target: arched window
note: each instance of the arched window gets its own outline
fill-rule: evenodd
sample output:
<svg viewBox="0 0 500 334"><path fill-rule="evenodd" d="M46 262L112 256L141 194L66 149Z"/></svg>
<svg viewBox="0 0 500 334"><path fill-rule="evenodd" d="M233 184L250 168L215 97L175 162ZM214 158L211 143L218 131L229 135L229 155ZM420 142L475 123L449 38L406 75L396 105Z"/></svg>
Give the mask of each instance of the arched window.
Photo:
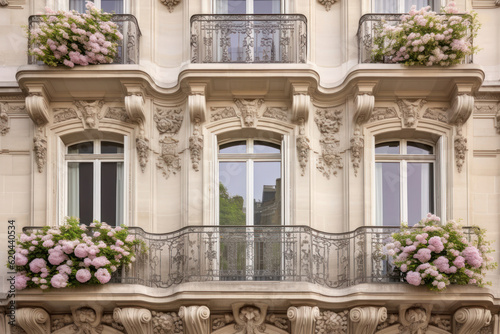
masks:
<svg viewBox="0 0 500 334"><path fill-rule="evenodd" d="M65 160L67 171L67 202L66 215L80 218L81 223L90 224L94 219L118 226L124 223L124 185L124 143L103 140L99 139L68 145L66 149Z"/></svg>
<svg viewBox="0 0 500 334"><path fill-rule="evenodd" d="M435 213L436 207L435 193L436 157L435 146L430 143L419 142L402 138L401 140L393 140L376 143L375 148L375 197L376 225L400 225L401 221L412 225L416 223L430 212Z"/></svg>

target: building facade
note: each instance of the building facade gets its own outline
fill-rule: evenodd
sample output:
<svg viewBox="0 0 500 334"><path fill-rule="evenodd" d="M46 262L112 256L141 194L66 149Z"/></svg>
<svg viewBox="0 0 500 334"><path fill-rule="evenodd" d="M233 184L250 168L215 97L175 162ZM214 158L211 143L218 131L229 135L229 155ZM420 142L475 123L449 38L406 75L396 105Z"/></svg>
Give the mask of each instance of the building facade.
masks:
<svg viewBox="0 0 500 334"><path fill-rule="evenodd" d="M464 333L500 334L500 270L488 273L492 287L452 286L440 293L402 283L382 254L384 243L402 220L412 225L429 212L486 229L495 249L500 249L500 2L493 0L458 0L460 12L476 10L482 27L473 43L482 50L462 64L449 67L414 67L369 61L374 29L387 14L408 11L411 5L430 5L438 11L447 1L309 0L96 0L94 5L112 12L124 36L115 64L49 68L27 55L26 26L35 27L44 8L84 11L83 0L0 0L0 215L3 240L7 240L7 221L15 220L16 229L63 224L65 216L77 216L85 224L95 219L129 227L132 233L146 241L149 251L107 285L64 289L18 291L12 299L3 294L0 303L0 333L189 333L290 333L294 334L321 333ZM9 326L14 298L16 326ZM4 291L9 291L7 279L2 279Z"/></svg>

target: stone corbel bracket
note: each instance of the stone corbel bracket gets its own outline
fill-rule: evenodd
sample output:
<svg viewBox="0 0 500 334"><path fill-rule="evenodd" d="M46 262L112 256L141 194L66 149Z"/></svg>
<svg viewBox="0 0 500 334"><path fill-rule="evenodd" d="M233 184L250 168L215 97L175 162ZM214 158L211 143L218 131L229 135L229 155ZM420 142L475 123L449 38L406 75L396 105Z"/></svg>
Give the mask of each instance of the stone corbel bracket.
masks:
<svg viewBox="0 0 500 334"><path fill-rule="evenodd" d="M292 120L295 122L299 122L300 118L307 122L309 114L309 111L311 103L311 98L309 94L309 89L310 83L297 82L291 83L292 89Z"/></svg>
<svg viewBox="0 0 500 334"><path fill-rule="evenodd" d="M455 314L453 318L455 322L462 325L456 333L459 334L463 334L478 333L484 327L489 325L491 321L492 317L490 310L478 307L467 307L459 309Z"/></svg>
<svg viewBox="0 0 500 334"><path fill-rule="evenodd" d="M190 307L181 306L179 310L179 316L182 320L184 325L185 334L208 334L210 331L210 321L209 323L210 315L210 311L208 307L204 306L188 306Z"/></svg>
<svg viewBox="0 0 500 334"><path fill-rule="evenodd" d="M28 94L25 100L26 108L28 114L33 121L37 126L42 126L46 125L49 121L49 100L45 88L41 85L27 86Z"/></svg>
<svg viewBox="0 0 500 334"><path fill-rule="evenodd" d="M204 139L201 128L201 124L209 119L207 114L206 99L206 93L207 83L189 83L188 86L188 106L190 119L193 124L193 132L189 139L189 149L192 163L192 167L195 171L199 171L200 162L204 143Z"/></svg>
<svg viewBox="0 0 500 334"><path fill-rule="evenodd" d="M117 322L121 323L125 328L128 334L153 334L152 317L151 311L143 308L115 308L113 314L113 319Z"/></svg>
<svg viewBox="0 0 500 334"><path fill-rule="evenodd" d="M352 329L353 329L352 333L361 334L374 334L378 324L384 322L387 318L387 309L384 307L356 307L351 310L349 316L351 323Z"/></svg>
<svg viewBox="0 0 500 334"><path fill-rule="evenodd" d="M320 318L320 311L318 307L305 306L295 307L293 306L288 308L287 316L291 322L292 334L315 334L315 328L316 320Z"/></svg>
<svg viewBox="0 0 500 334"><path fill-rule="evenodd" d="M22 328L27 334L51 334L50 320L50 316L46 311L41 308L21 308L16 310L16 324Z"/></svg>

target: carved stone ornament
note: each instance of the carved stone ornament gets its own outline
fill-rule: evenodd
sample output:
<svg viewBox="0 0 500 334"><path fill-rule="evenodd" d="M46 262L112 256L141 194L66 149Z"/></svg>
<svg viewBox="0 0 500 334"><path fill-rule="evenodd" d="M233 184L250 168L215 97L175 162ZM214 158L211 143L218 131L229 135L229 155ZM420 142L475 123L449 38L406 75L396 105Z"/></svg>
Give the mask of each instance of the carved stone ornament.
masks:
<svg viewBox="0 0 500 334"><path fill-rule="evenodd" d="M355 307L350 312L350 318L352 326L353 331L351 332L358 334L373 334L375 331L379 323L386 321L387 317L387 309L384 307Z"/></svg>
<svg viewBox="0 0 500 334"><path fill-rule="evenodd" d="M212 122L217 121L224 119L233 117L237 117L236 113L233 107L212 107L210 108L211 112L210 119Z"/></svg>
<svg viewBox="0 0 500 334"><path fill-rule="evenodd" d="M497 133L500 134L500 105L499 103L498 110L498 111L495 116L495 125Z"/></svg>
<svg viewBox="0 0 500 334"><path fill-rule="evenodd" d="M43 133L43 129L40 127L35 135L33 139L34 145L34 149L35 159L37 166L38 172L41 173L43 172L43 167L45 166L47 159L47 141L45 136Z"/></svg>
<svg viewBox="0 0 500 334"><path fill-rule="evenodd" d="M322 149L321 154L319 158L317 167L328 180L332 174L336 175L338 169L343 168L342 158L340 155L339 148L340 142L337 138L337 135L340 129L340 125L342 124L342 111L338 110L318 109L316 113L315 121L319 129L321 135L320 142Z"/></svg>
<svg viewBox="0 0 500 334"><path fill-rule="evenodd" d="M347 333L348 321L348 315L349 311L347 310L338 313L331 311L324 311L320 312L320 317L316 321L316 328L315 333L332 334L343 334Z"/></svg>
<svg viewBox="0 0 500 334"><path fill-rule="evenodd" d="M434 326L440 329L451 332L451 316L443 315L432 315L429 323Z"/></svg>
<svg viewBox="0 0 500 334"><path fill-rule="evenodd" d="M141 168L141 171L144 173L147 164L149 160L149 154L150 148L149 141L145 136L141 134L136 139L136 149L138 156L139 164Z"/></svg>
<svg viewBox="0 0 500 334"><path fill-rule="evenodd" d="M461 172L464 164L465 163L467 147L467 139L463 136L462 131L462 126L460 123L456 128L456 135L454 141L455 156L456 164L459 173Z"/></svg>
<svg viewBox="0 0 500 334"><path fill-rule="evenodd" d="M390 326L392 326L398 323L399 319L399 316L396 314L388 314L387 318L384 322L380 323L377 327L377 331L381 330Z"/></svg>
<svg viewBox="0 0 500 334"><path fill-rule="evenodd" d="M288 118L288 108L284 107L268 107L263 114L263 117L272 118L278 120L287 122Z"/></svg>
<svg viewBox="0 0 500 334"><path fill-rule="evenodd" d="M495 106L496 105L477 105L477 103L474 107L475 111L474 110L474 114L483 114L487 115L490 114L490 115L496 113L497 109Z"/></svg>
<svg viewBox="0 0 500 334"><path fill-rule="evenodd" d="M495 6L500 7L500 0L496 0L495 2Z"/></svg>
<svg viewBox="0 0 500 334"><path fill-rule="evenodd" d="M0 0L0 6L8 6L9 4L8 0Z"/></svg>
<svg viewBox="0 0 500 334"><path fill-rule="evenodd" d="M267 311L267 305L262 303L244 304L246 303L236 303L232 305L233 313L229 314L217 315L213 317L212 325L212 329L216 334L220 328L222 332L227 331L227 328L221 329L229 325L233 325L234 330L239 334L278 333L288 330L288 322L285 316L270 314L266 315Z"/></svg>
<svg viewBox="0 0 500 334"><path fill-rule="evenodd" d="M351 145L350 147L351 151L351 160L353 167L355 176L357 176L359 168L360 168L361 160L361 156L363 151L364 145L364 139L359 128L355 128L354 134L350 141Z"/></svg>
<svg viewBox="0 0 500 334"><path fill-rule="evenodd" d="M196 118L200 119L200 123L206 122L207 118L206 112L207 114L206 101L206 91L207 83L189 83L188 86L189 90L188 103L190 118L193 122Z"/></svg>
<svg viewBox="0 0 500 334"><path fill-rule="evenodd" d="M51 318L51 328L52 332L54 332L68 325L73 324L73 319L72 315L68 314L63 314L65 315L52 315Z"/></svg>
<svg viewBox="0 0 500 334"><path fill-rule="evenodd" d="M301 170L301 176L304 176L306 167L309 160L310 142L309 138L305 134L304 119L301 119L299 126L299 134L296 139L297 153L299 163Z"/></svg>
<svg viewBox="0 0 500 334"><path fill-rule="evenodd" d="M432 304L420 305L416 305L406 304L400 306L399 315L400 322L401 324L399 328L401 334L425 334L427 330L431 316Z"/></svg>
<svg viewBox="0 0 500 334"><path fill-rule="evenodd" d="M182 124L183 118L183 112L181 108L173 109L169 109L157 107L156 112L153 117L154 120L157 124L157 128L160 134L177 134Z"/></svg>
<svg viewBox="0 0 500 334"><path fill-rule="evenodd" d="M172 13L174 9L174 7L180 3L182 1L180 0L161 0L159 1L167 7L170 13Z"/></svg>
<svg viewBox="0 0 500 334"><path fill-rule="evenodd" d="M454 320L457 324L459 328L456 332L456 334L464 334L477 333L484 327L489 325L491 321L492 317L490 310L485 309L477 307L466 307L458 310L454 315Z"/></svg>
<svg viewBox="0 0 500 334"><path fill-rule="evenodd" d="M24 330L28 334L51 334L50 323L50 316L46 311L41 308L21 308L16 310L16 324Z"/></svg>
<svg viewBox="0 0 500 334"><path fill-rule="evenodd" d="M309 94L309 89L310 83L306 82L296 82L292 84L293 99L292 108L292 120L296 122L303 118L306 123L309 115L309 110L311 103L311 98Z"/></svg>
<svg viewBox="0 0 500 334"><path fill-rule="evenodd" d="M337 0L318 0L318 1L321 5L325 6L325 10L328 11L332 8L330 7L335 4Z"/></svg>
<svg viewBox="0 0 500 334"><path fill-rule="evenodd" d="M201 133L200 119L196 117L195 121L192 135L189 139L189 147L192 164L192 166L195 171L199 171L199 167L203 146L204 139Z"/></svg>
<svg viewBox="0 0 500 334"><path fill-rule="evenodd" d="M0 134L2 135L6 135L10 129L9 122L9 118L7 113L8 105L7 103L0 103Z"/></svg>
<svg viewBox="0 0 500 334"><path fill-rule="evenodd" d="M252 128L257 126L257 119L259 116L259 112L260 108L264 101L263 99L234 99L234 103L235 103L239 110L238 116L240 117L243 127L252 127Z"/></svg>
<svg viewBox="0 0 500 334"><path fill-rule="evenodd" d="M422 99L412 100L406 100L402 99L397 101L400 111L399 117L401 118L402 122L402 126L405 128L417 128L418 121L421 117L421 110L423 106L427 101Z"/></svg>
<svg viewBox="0 0 500 334"><path fill-rule="evenodd" d="M48 107L48 102L44 94L40 92L32 93L25 98L26 104L26 108L30 117L36 125L40 126L48 123L49 118Z"/></svg>
<svg viewBox="0 0 500 334"><path fill-rule="evenodd" d="M173 312L158 312L152 311L152 316L153 334L166 334L183 333L183 324L180 318L177 313Z"/></svg>
<svg viewBox="0 0 500 334"><path fill-rule="evenodd" d="M146 309L142 308L115 308L113 313L113 317L115 321L121 323L126 330L127 334L153 334L152 315L150 311Z"/></svg>
<svg viewBox="0 0 500 334"><path fill-rule="evenodd" d="M103 116L101 110L105 102L101 100L97 100L92 102L86 101L74 101L75 105L77 108L78 116L82 121L84 128L97 129L99 128L99 121Z"/></svg>
<svg viewBox="0 0 500 334"><path fill-rule="evenodd" d="M265 329L264 321L265 319L265 314L266 313L262 314L260 309L252 305L248 305L241 308L238 315L235 319L236 323L235 328L239 333L244 334L253 334L264 333Z"/></svg>
<svg viewBox="0 0 500 334"><path fill-rule="evenodd" d="M446 123L448 122L447 114L446 113L446 109L440 108L427 108L424 113L422 117L422 118L429 119Z"/></svg>
<svg viewBox="0 0 500 334"><path fill-rule="evenodd" d="M136 93L125 96L124 102L125 104L125 111L128 118L134 122L142 124L145 120L144 103L144 99L141 93Z"/></svg>
<svg viewBox="0 0 500 334"><path fill-rule="evenodd" d="M159 161L157 162L157 166L163 173L164 177L168 179L171 174L176 174L181 168L180 159L177 148L178 146L178 141L172 137L166 136L160 140L161 153L159 157Z"/></svg>
<svg viewBox="0 0 500 334"><path fill-rule="evenodd" d="M54 114L53 119L53 123L58 123L74 119L78 119L79 118L77 113L75 109L71 108L57 108L53 109Z"/></svg>
<svg viewBox="0 0 500 334"><path fill-rule="evenodd" d="M453 100L452 106L448 111L448 122L451 124L459 124L457 123L465 124L471 115L473 111L474 107L474 97L470 95L466 94L457 94Z"/></svg>
<svg viewBox="0 0 500 334"><path fill-rule="evenodd" d="M181 306L178 313L183 322L184 328L184 334L208 334L210 330L209 326L210 310L205 306L188 306L190 307Z"/></svg>
<svg viewBox="0 0 500 334"><path fill-rule="evenodd" d="M118 107L109 107L105 113L104 118L117 120L118 121L129 123L131 122L131 120L125 109L126 108Z"/></svg>
<svg viewBox="0 0 500 334"><path fill-rule="evenodd" d="M305 306L295 307L293 306L288 308L287 315L291 323L292 330L292 334L314 334L315 332L316 321L320 318L320 311L318 307Z"/></svg>
<svg viewBox="0 0 500 334"><path fill-rule="evenodd" d="M76 333L89 334L100 334L103 330L103 326L101 322L103 311L103 307L92 303L92 305L77 306L71 307L73 318L74 323L73 327Z"/></svg>
<svg viewBox="0 0 500 334"><path fill-rule="evenodd" d="M374 108L374 109L369 120L369 122L371 122L383 120L387 119L396 118L398 117L397 113L395 109L391 107L387 108Z"/></svg>

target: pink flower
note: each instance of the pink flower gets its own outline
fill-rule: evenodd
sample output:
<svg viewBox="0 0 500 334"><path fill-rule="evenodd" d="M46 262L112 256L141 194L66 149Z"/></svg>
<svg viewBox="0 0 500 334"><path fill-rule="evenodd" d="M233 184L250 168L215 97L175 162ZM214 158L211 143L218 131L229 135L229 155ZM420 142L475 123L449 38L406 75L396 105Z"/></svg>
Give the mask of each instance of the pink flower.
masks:
<svg viewBox="0 0 500 334"><path fill-rule="evenodd" d="M419 273L417 272L409 271L406 276L406 281L410 284L415 286L419 286L421 282L421 277Z"/></svg>
<svg viewBox="0 0 500 334"><path fill-rule="evenodd" d="M99 268L107 265L111 263L105 256L99 256L101 257L96 257L96 258L92 260L92 264L95 268Z"/></svg>
<svg viewBox="0 0 500 334"><path fill-rule="evenodd" d="M427 247L436 253L440 253L444 248L444 246L442 242L440 237L436 236L429 238L429 247Z"/></svg>
<svg viewBox="0 0 500 334"><path fill-rule="evenodd" d="M42 245L42 246L46 248L50 248L54 246L54 242L53 241L49 239L49 240L44 241Z"/></svg>
<svg viewBox="0 0 500 334"><path fill-rule="evenodd" d="M87 245L83 244L78 244L74 250L75 256L80 257L78 258L83 258L88 256L87 247L88 249Z"/></svg>
<svg viewBox="0 0 500 334"><path fill-rule="evenodd" d="M16 253L15 256L15 264L18 266L23 266L27 264L28 260L28 258L20 253Z"/></svg>
<svg viewBox="0 0 500 334"><path fill-rule="evenodd" d="M454 259L453 263L457 268L463 268L465 265L465 259L461 256L457 256L455 260Z"/></svg>
<svg viewBox="0 0 500 334"><path fill-rule="evenodd" d="M45 268L47 264L45 260L40 258L37 258L33 260L29 264L31 272L35 273L39 273L43 267L44 268Z"/></svg>
<svg viewBox="0 0 500 334"><path fill-rule="evenodd" d="M439 282L437 285L437 288L440 290L444 289L446 285L445 282L441 282L443 281Z"/></svg>
<svg viewBox="0 0 500 334"><path fill-rule="evenodd" d="M431 258L431 250L427 248L422 248L417 251L417 254L415 254L414 253L413 258L419 259L418 260L423 263L428 262Z"/></svg>
<svg viewBox="0 0 500 334"><path fill-rule="evenodd" d="M90 280L92 275L88 269L81 269L79 270L78 270L75 276L77 280L81 283L84 283Z"/></svg>
<svg viewBox="0 0 500 334"><path fill-rule="evenodd" d="M31 279L22 273L18 273L15 277L15 287L17 290L21 290L26 288L27 286L27 282Z"/></svg>
<svg viewBox="0 0 500 334"><path fill-rule="evenodd" d="M68 67L72 68L74 67L74 63L66 59L64 59L63 64Z"/></svg>
<svg viewBox="0 0 500 334"><path fill-rule="evenodd" d="M48 261L53 265L58 265L67 260L67 256L61 251L56 251L51 249L50 251L49 249L50 256L49 254Z"/></svg>
<svg viewBox="0 0 500 334"><path fill-rule="evenodd" d="M125 242L133 242L135 239L136 238L132 235L128 235L125 240Z"/></svg>
<svg viewBox="0 0 500 334"><path fill-rule="evenodd" d="M462 252L462 255L465 259L468 264L475 268L479 268L482 264L483 260L477 248L472 246L468 246L470 247L466 247Z"/></svg>
<svg viewBox="0 0 500 334"><path fill-rule="evenodd" d="M94 275L99 281L102 284L108 283L111 278L111 276L108 270L103 268L99 268Z"/></svg>
<svg viewBox="0 0 500 334"><path fill-rule="evenodd" d="M72 270L71 269L68 265L64 264L65 265L61 265L56 268L59 272L61 274L65 274L70 275Z"/></svg>
<svg viewBox="0 0 500 334"><path fill-rule="evenodd" d="M65 274L57 274L53 276L51 280L51 285L55 288L63 288L67 286L68 280L68 276Z"/></svg>
<svg viewBox="0 0 500 334"><path fill-rule="evenodd" d="M449 273L449 261L446 257L442 256L438 257L433 263L438 269L440 271L445 273Z"/></svg>
<svg viewBox="0 0 500 334"><path fill-rule="evenodd" d="M95 237L99 237L100 236L100 232L94 232L93 236Z"/></svg>

